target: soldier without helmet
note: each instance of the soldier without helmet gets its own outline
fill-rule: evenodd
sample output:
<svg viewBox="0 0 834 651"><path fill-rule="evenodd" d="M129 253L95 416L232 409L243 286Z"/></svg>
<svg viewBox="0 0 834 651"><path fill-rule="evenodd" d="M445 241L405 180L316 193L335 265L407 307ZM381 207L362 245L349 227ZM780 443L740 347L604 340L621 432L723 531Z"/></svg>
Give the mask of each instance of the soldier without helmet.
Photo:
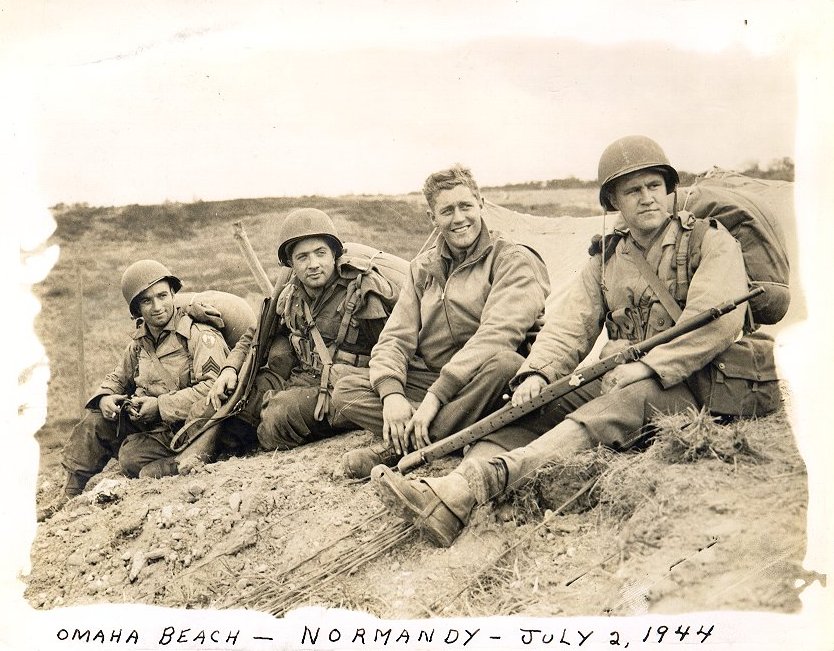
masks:
<svg viewBox="0 0 834 651"><path fill-rule="evenodd" d="M38 511L39 522L50 517L71 498L81 493L91 477L101 471L112 457L118 458L122 471L129 477L160 475L147 470L173 457L170 445L173 435L184 422L201 415L209 388L225 362L228 349L221 333L210 325L194 322L182 309L175 307L174 296L183 284L164 265L154 260L140 260L129 266L121 278L121 289L131 315L136 321L136 328L120 362L106 377L86 405L87 412L73 430L63 449L61 462L66 472L66 479L60 495L50 505Z"/></svg>
<svg viewBox="0 0 834 651"><path fill-rule="evenodd" d="M679 412L706 407L714 414L730 416L766 415L780 403L771 339L746 322L744 309L737 309L707 325L653 349L640 360L619 365L599 380L586 384L519 421L512 427L525 428L539 436L526 446L488 458L466 457L457 470L443 477L409 481L385 466L376 466L372 475L375 487L390 510L412 522L438 544L449 547L468 522L474 507L527 482L544 463L568 459L581 451L600 445L623 451L640 439L655 412ZM716 221L707 228L700 249L700 257L681 305L674 306L677 277L675 256L678 234L694 227L688 216L669 214L666 195L674 192L680 179L658 144L644 136L630 136L611 143L599 162L600 202L605 210L619 210L626 226L598 245L560 305L551 314L527 358L511 382L513 404L518 405L538 395L545 384L570 375L589 352L604 326L609 338L603 357L669 328L678 318L684 319L746 293L749 284L739 243ZM657 276L656 290L651 286L649 273Z"/></svg>
<svg viewBox="0 0 834 651"><path fill-rule="evenodd" d="M439 234L436 244L413 259L397 304L371 355L369 376L349 375L336 382L333 399L337 413L361 427L375 432L382 440L381 444L348 452L342 459L346 475L366 478L377 463L393 464L405 453L445 437L500 406L502 394L524 360L529 340L543 323L545 299L549 290L543 263L531 250L515 243L496 231L490 232L482 218L484 201L469 169L457 166L431 174L422 188L428 205L427 215ZM511 432L506 437L498 433L480 444L480 450L502 451L527 442L530 434Z"/></svg>

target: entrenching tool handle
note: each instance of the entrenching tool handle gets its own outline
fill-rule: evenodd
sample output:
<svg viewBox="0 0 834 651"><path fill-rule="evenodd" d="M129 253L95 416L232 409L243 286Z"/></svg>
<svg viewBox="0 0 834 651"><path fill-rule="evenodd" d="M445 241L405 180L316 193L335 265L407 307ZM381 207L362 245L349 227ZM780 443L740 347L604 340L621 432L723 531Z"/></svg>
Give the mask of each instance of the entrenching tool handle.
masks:
<svg viewBox="0 0 834 651"><path fill-rule="evenodd" d="M537 396L518 406L508 404L473 424L448 437L406 455L398 461L397 469L404 474L418 467L458 450L515 421L521 417L569 393L575 389L601 377L617 366L629 362L638 360L655 347L669 342L682 335L697 329L733 310L765 290L759 287L742 296L699 313L644 341L630 346L624 350L585 367L577 369L571 374L545 386Z"/></svg>

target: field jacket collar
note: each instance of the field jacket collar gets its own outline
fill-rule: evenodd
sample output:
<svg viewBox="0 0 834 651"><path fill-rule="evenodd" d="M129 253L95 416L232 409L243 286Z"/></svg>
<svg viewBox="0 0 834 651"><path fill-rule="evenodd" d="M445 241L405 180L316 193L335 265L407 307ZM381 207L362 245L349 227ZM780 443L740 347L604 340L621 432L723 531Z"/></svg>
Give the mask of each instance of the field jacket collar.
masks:
<svg viewBox="0 0 834 651"><path fill-rule="evenodd" d="M623 236L623 249L628 254L630 247L634 247L645 256L652 250L659 246L658 251L667 246L675 245L679 228L672 227L674 223L681 223L670 215L668 220L665 225L661 227L662 231L662 236L658 234L645 251L634 238L629 228L624 224L620 227L616 227L615 231Z"/></svg>
<svg viewBox="0 0 834 651"><path fill-rule="evenodd" d="M448 279L450 266L454 261L454 257L445 239L440 237L433 254L429 259L428 269L430 273L443 283ZM455 270L477 261L489 254L493 247L493 237L483 219L481 219L481 230L478 238L460 263L455 266Z"/></svg>
<svg viewBox="0 0 834 651"><path fill-rule="evenodd" d="M175 308L173 316L169 321L162 329L160 336L164 332L174 332L181 335L187 339L190 337L190 331L192 323L192 319L179 308ZM156 344L143 319L139 318L136 323L136 328L132 335L133 340L139 340L146 336L152 343Z"/></svg>
<svg viewBox="0 0 834 651"><path fill-rule="evenodd" d="M292 282L299 297L310 306L312 315L316 316L334 293L340 288L344 288L349 281L341 277L336 269L318 296L314 296L310 294L305 286L297 276L293 276Z"/></svg>

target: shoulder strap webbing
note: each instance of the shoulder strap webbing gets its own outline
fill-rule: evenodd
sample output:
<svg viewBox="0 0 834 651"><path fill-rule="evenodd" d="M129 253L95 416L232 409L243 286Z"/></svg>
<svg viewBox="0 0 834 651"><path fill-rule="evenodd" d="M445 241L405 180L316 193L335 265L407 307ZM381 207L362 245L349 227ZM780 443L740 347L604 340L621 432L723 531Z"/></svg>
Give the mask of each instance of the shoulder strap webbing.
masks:
<svg viewBox="0 0 834 651"><path fill-rule="evenodd" d="M632 247L633 255L631 256L639 270L673 321L677 322L683 311L657 275L651 268L641 252Z"/></svg>
<svg viewBox="0 0 834 651"><path fill-rule="evenodd" d="M314 419L317 421L322 421L327 413L329 405L329 377L333 362L331 353L324 341L316 325L309 307L306 301L302 300L305 319L316 350L322 362L322 370L317 401L314 412Z"/></svg>
<svg viewBox="0 0 834 651"><path fill-rule="evenodd" d="M343 306L343 314L334 344L334 351L340 348L345 339L354 313L357 307L357 300L361 297L360 290L361 281L364 276L364 272L360 272L355 279L348 284Z"/></svg>
<svg viewBox="0 0 834 651"><path fill-rule="evenodd" d="M688 294L689 285L690 247L690 240L692 236L692 229L681 229L677 236L676 245L676 278L675 299L678 301L685 301Z"/></svg>

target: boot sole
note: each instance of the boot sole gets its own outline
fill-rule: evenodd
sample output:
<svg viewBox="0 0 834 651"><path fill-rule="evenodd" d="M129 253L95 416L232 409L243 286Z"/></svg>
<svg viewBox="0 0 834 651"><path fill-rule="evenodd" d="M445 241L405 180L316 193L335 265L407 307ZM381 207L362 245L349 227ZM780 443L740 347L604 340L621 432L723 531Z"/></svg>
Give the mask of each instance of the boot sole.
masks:
<svg viewBox="0 0 834 651"><path fill-rule="evenodd" d="M383 464L375 467L371 475L374 487L379 498L388 509L404 520L411 523L436 545L449 548L457 537L457 532L452 536L437 531L429 524L429 519L433 517L435 509L439 504L441 508L445 508L440 499L434 496L434 502L423 509L418 508L396 485L395 477L400 475ZM425 510L429 510L428 515L424 517ZM450 511L450 517L457 519Z"/></svg>

